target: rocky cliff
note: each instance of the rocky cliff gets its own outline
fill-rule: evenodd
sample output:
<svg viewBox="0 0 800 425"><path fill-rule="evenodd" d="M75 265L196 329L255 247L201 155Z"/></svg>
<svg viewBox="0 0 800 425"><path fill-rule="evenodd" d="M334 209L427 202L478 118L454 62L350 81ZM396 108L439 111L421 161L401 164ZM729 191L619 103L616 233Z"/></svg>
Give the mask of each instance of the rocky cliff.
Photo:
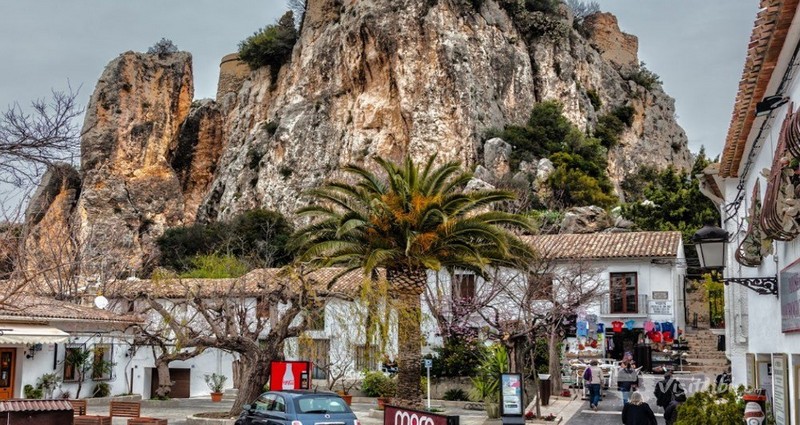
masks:
<svg viewBox="0 0 800 425"><path fill-rule="evenodd" d="M363 163L374 154L397 159L408 153L419 160L437 152L440 160L459 159L469 166L486 165L483 141L486 130L524 122L535 103L554 98L563 103L565 115L580 128L591 131L600 116L623 104L635 108L633 122L609 154L609 174L617 184L641 165L690 167L686 136L674 120L674 102L658 87L643 87L629 76L638 69L636 37L621 33L613 16L601 13L576 26L566 7L550 17L535 11L525 25L503 5L508 1L420 0L310 0L300 36L290 61L279 69L264 67L251 72L229 55L222 63L217 101L192 101L191 56L186 53L156 55L127 52L110 63L103 74L87 108L79 187L61 185L66 201L50 193L35 204L45 218L53 208L53 221L66 222L85 257L102 254L118 269L137 270L147 267L155 239L169 226L226 219L243 210L262 206L289 214L306 202L302 192L333 176L340 166L350 162ZM530 30L537 25L558 31L559 36ZM593 105L590 92L601 101Z"/></svg>

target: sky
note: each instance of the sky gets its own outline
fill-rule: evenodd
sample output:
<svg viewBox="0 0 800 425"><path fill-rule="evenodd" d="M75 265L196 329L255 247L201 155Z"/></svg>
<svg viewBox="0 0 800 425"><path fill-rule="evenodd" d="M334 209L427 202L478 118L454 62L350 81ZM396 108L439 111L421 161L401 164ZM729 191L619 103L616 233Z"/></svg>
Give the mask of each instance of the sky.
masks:
<svg viewBox="0 0 800 425"><path fill-rule="evenodd" d="M172 0L168 1L146 0L127 1L117 0L0 0L0 110L17 101L24 105L36 98L48 96L51 89L80 88L80 102L86 105L97 80L107 63L121 53L129 50L144 51L163 37L170 39L181 49L193 53L196 98L214 98L216 91L219 62L223 55L237 51L237 43L265 25L274 23L286 9L285 0ZM757 10L757 1L747 0L597 0L603 10L617 14L622 30L639 37L639 59L647 63L647 67L661 76L666 92L675 98L679 123L686 130L692 151L696 152L703 144L712 158L721 152L730 118L752 26Z"/></svg>

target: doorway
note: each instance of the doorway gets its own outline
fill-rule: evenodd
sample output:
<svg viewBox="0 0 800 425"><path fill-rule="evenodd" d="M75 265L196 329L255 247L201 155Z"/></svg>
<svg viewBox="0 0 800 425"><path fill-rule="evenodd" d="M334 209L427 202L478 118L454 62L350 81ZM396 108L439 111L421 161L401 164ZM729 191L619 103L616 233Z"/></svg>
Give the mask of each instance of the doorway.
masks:
<svg viewBox="0 0 800 425"><path fill-rule="evenodd" d="M190 398L191 386L191 369L187 368L169 368L170 378L173 382L169 398ZM151 368L151 397L154 397L158 388L158 370L155 368Z"/></svg>
<svg viewBox="0 0 800 425"><path fill-rule="evenodd" d="M0 400L5 400L13 398L15 371L15 360L16 348L0 348Z"/></svg>

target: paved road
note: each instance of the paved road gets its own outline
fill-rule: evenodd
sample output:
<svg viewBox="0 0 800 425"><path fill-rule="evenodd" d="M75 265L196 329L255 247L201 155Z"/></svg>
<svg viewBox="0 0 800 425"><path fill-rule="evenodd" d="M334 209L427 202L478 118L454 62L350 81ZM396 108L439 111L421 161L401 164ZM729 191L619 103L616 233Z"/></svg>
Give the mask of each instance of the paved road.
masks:
<svg viewBox="0 0 800 425"><path fill-rule="evenodd" d="M570 425L616 425L621 424L622 399L620 391L606 390L603 399L599 404L597 413L589 409L589 402L585 401L582 410L565 424ZM659 424L664 424L663 410L657 406L654 394L655 384L664 377L655 375L644 375L640 392L655 413ZM675 375L689 396L702 388L709 382L704 375Z"/></svg>

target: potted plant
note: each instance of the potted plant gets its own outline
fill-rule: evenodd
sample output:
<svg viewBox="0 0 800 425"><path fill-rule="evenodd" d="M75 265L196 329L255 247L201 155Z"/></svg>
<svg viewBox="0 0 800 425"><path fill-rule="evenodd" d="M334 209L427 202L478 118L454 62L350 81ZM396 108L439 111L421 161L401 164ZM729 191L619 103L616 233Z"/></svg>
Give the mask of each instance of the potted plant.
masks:
<svg viewBox="0 0 800 425"><path fill-rule="evenodd" d="M395 396L396 390L396 383L394 379L388 377L381 372L375 371L366 372L366 373L361 385L361 390L367 397L377 397L378 409L383 410L385 403Z"/></svg>
<svg viewBox="0 0 800 425"><path fill-rule="evenodd" d="M224 385L227 380L226 376L214 373L210 375L206 374L204 377L205 381L210 389L212 402L221 402L223 394L222 392Z"/></svg>
<svg viewBox="0 0 800 425"><path fill-rule="evenodd" d="M37 379L37 387L42 388L44 395L44 399L53 399L54 390L58 387L61 382L61 378L58 374L54 373L49 373L43 375Z"/></svg>

